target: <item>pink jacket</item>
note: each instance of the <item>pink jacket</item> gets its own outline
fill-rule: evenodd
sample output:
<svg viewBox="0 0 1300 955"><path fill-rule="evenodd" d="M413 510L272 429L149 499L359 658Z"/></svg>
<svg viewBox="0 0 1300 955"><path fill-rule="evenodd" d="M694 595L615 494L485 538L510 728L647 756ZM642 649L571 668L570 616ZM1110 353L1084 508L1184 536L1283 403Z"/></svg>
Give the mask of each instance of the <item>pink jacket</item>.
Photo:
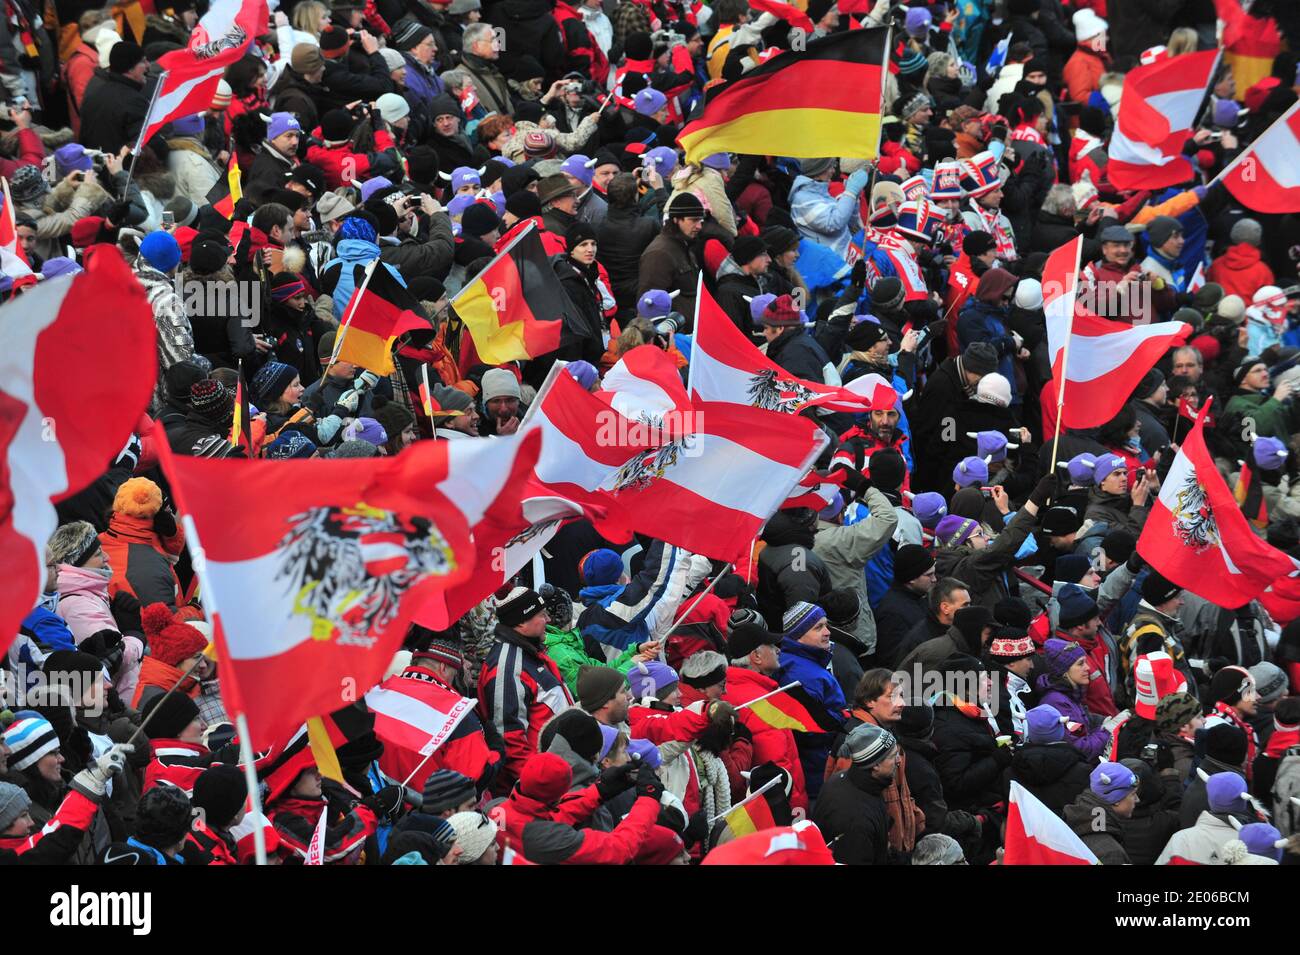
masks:
<svg viewBox="0 0 1300 955"><path fill-rule="evenodd" d="M94 634L104 629L119 630L118 626L111 612L108 593L109 578L95 571L62 563L58 569L57 586L60 596L57 613L66 621L75 641L78 645Z"/></svg>

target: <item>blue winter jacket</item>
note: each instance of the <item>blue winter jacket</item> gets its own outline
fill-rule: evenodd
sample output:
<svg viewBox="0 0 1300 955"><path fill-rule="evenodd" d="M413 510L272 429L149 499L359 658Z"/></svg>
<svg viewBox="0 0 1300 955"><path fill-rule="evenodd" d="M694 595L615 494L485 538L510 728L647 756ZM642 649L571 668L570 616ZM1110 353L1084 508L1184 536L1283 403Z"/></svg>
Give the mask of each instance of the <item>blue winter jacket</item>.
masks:
<svg viewBox="0 0 1300 955"><path fill-rule="evenodd" d="M1016 379L1013 366L1013 358L1017 349L1005 323L1005 309L973 298L967 300L960 313L957 326L958 343L963 350L973 342L982 341L991 344L997 351L999 356L998 371L1010 384L1013 405L1019 404L1022 400L1016 388Z"/></svg>
<svg viewBox="0 0 1300 955"><path fill-rule="evenodd" d="M330 261L322 271L322 275L332 269L339 269L338 278L332 294L334 317L341 322L345 313L347 305L355 289L354 268L359 265L363 266L380 257L380 248L376 243L362 239L348 238L339 241L336 250L336 258ZM402 287L406 285L399 271L384 262L383 267L388 269Z"/></svg>

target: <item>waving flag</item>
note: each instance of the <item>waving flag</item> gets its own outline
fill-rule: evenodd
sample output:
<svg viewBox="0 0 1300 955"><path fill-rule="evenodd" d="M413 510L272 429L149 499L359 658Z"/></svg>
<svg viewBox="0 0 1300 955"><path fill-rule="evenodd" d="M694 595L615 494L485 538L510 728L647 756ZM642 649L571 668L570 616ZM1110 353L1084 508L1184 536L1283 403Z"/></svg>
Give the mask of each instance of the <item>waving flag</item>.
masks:
<svg viewBox="0 0 1300 955"><path fill-rule="evenodd" d="M869 397L847 387L825 385L795 377L764 355L736 326L701 285L697 299L696 332L691 355L688 389L697 400L731 403L795 415L809 407L823 406L833 411L860 413L870 410Z"/></svg>
<svg viewBox="0 0 1300 955"><path fill-rule="evenodd" d="M379 764L385 773L399 782L411 777L408 785L420 790L429 774L441 768L449 768L462 773L477 781L495 758L488 748L474 710L476 702L440 685L429 671L415 664L366 693L364 703L375 716L374 733L385 745ZM437 753L453 757L451 766L443 759L424 759Z"/></svg>
<svg viewBox="0 0 1300 955"><path fill-rule="evenodd" d="M694 163L714 152L731 152L763 155L779 141L784 154L797 158L832 156L875 158L878 149L882 82L887 56L887 28L843 31L808 43L804 52L782 52L737 79L706 89L703 110L682 128L677 141L686 149L686 161Z"/></svg>
<svg viewBox="0 0 1300 955"><path fill-rule="evenodd" d="M1138 552L1154 569L1174 583L1219 606L1235 609L1254 599L1278 579L1295 571L1295 561L1257 536L1217 468L1204 440L1204 421L1209 402L1183 443L1162 485L1137 543Z"/></svg>
<svg viewBox="0 0 1300 955"><path fill-rule="evenodd" d="M1270 616L1274 621L1283 626L1300 616L1300 563L1295 570L1272 582L1258 598Z"/></svg>
<svg viewBox="0 0 1300 955"><path fill-rule="evenodd" d="M1053 251L1044 266L1042 282L1049 351L1056 394L1064 396L1062 426L1068 428L1095 428L1110 420L1122 408L1142 378L1171 347L1184 343L1192 328L1178 321L1132 327L1100 318L1077 303L1081 236Z"/></svg>
<svg viewBox="0 0 1300 955"><path fill-rule="evenodd" d="M15 207L10 195L8 180L0 178L3 189L0 199L3 203L3 208L0 212L0 272L13 278L34 274L18 239L16 228Z"/></svg>
<svg viewBox="0 0 1300 955"><path fill-rule="evenodd" d="M762 12L768 12L779 18L787 21L793 29L803 30L807 38L811 38L816 26L807 14L794 5L783 0L751 0L748 5L753 9Z"/></svg>
<svg viewBox="0 0 1300 955"><path fill-rule="evenodd" d="M782 509L809 508L819 511L830 505L836 494L841 491L846 475L845 469L836 469L833 474L814 471L805 476L782 505Z"/></svg>
<svg viewBox="0 0 1300 955"><path fill-rule="evenodd" d="M164 71L158 80L146 119L142 126L137 148L148 141L171 120L204 112L210 108L218 85L227 67L241 59L256 37L268 32L268 9L266 0L215 0L194 30L188 47L165 54L157 61Z"/></svg>
<svg viewBox="0 0 1300 955"><path fill-rule="evenodd" d="M216 641L223 674L223 694L233 713L246 714L257 746L283 738L305 719L337 709L351 686L358 694L377 682L402 640L416 608L432 592L464 581L472 573L475 556L469 530L499 496L514 493L537 457L536 438L500 438L490 442L420 442L395 457L363 460L238 461L179 457L160 444L160 458L182 510L210 611L215 609Z"/></svg>
<svg viewBox="0 0 1300 955"><path fill-rule="evenodd" d="M1097 865L1101 862L1066 823L1019 783L1013 780L1010 784L1010 801L1004 841L1003 865Z"/></svg>
<svg viewBox="0 0 1300 955"><path fill-rule="evenodd" d="M428 320L421 316L419 301L380 260L376 259L364 266L354 266L355 290L345 310L345 320L339 331L336 347L337 359L352 363L385 377L393 373L392 347L398 336L409 331L430 328Z"/></svg>
<svg viewBox="0 0 1300 955"><path fill-rule="evenodd" d="M776 823L768 793L784 777L776 776L724 814L723 818L735 838L775 827Z"/></svg>
<svg viewBox="0 0 1300 955"><path fill-rule="evenodd" d="M996 76L1000 73L1001 68L1005 65L1010 45L1012 41L1012 36L1010 33L996 44L986 64L985 71L987 75Z"/></svg>
<svg viewBox="0 0 1300 955"><path fill-rule="evenodd" d="M1239 202L1252 211L1277 214L1300 212L1300 172L1295 158L1300 155L1300 100L1256 139L1217 177Z"/></svg>
<svg viewBox="0 0 1300 955"><path fill-rule="evenodd" d="M143 289L117 251L103 248L89 258L85 272L40 283L19 298L0 307L0 571L5 585L0 590L0 652L7 649L21 622L39 601L45 578L45 545L59 522L53 505L95 482L127 443L152 394L157 371L154 318ZM112 316L112 334L103 335L103 316Z"/></svg>
<svg viewBox="0 0 1300 955"><path fill-rule="evenodd" d="M779 415L742 405L711 402L695 402L691 421L679 424L686 431L665 431L656 423L629 419L561 373L535 405L537 410L524 428L542 430L544 439L535 477L555 495L576 500L608 500L611 520L691 551L721 560L734 560L747 551L762 525L780 506L828 442L812 421L795 415Z"/></svg>
<svg viewBox="0 0 1300 955"><path fill-rule="evenodd" d="M205 196L207 203L228 220L233 218L236 204L242 199L241 173L236 152L232 150L225 176L218 179Z"/></svg>
<svg viewBox="0 0 1300 955"><path fill-rule="evenodd" d="M1175 57L1133 69L1125 77L1117 124L1108 151L1107 175L1111 183L1118 189L1159 189L1185 182L1193 178L1194 170L1181 152L1195 126L1206 91L1217 69L1219 50L1208 50Z"/></svg>

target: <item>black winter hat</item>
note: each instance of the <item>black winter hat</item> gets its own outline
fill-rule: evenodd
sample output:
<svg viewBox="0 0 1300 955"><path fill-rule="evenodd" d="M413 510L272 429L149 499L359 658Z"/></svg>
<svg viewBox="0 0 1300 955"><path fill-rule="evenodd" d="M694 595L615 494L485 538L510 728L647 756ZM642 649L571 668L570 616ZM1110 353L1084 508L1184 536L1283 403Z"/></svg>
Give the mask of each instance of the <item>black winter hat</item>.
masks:
<svg viewBox="0 0 1300 955"><path fill-rule="evenodd" d="M1125 563L1132 554L1136 546L1136 540L1130 532L1123 530L1113 530L1102 538L1101 547L1106 556L1111 560L1117 563Z"/></svg>
<svg viewBox="0 0 1300 955"><path fill-rule="evenodd" d="M244 805L248 795L247 781L244 772L236 766L225 764L215 764L198 776L193 788L192 804L205 811L208 826L226 829Z"/></svg>
<svg viewBox="0 0 1300 955"><path fill-rule="evenodd" d="M340 142L348 139L355 125L352 116L347 110L341 109L329 110L322 118L320 126L323 139L328 143Z"/></svg>
<svg viewBox="0 0 1300 955"><path fill-rule="evenodd" d="M423 788L423 799L421 809L423 813L437 815L445 811L455 809L467 801L477 796L476 788L473 780L458 772L448 769L440 769L428 777Z"/></svg>
<svg viewBox="0 0 1300 955"><path fill-rule="evenodd" d="M174 692L170 694L159 693L143 704L140 712L149 721L144 727L145 734L151 739L177 739L182 731L200 715L197 705L191 698L181 692Z"/></svg>
<svg viewBox="0 0 1300 955"><path fill-rule="evenodd" d="M757 236L741 235L734 241L731 251L731 255L735 263L739 266L744 266L768 251L763 239Z"/></svg>
<svg viewBox="0 0 1300 955"><path fill-rule="evenodd" d="M996 372L998 367L998 359L997 352L991 344L981 341L976 341L968 345L961 355L963 367L968 372L982 376Z"/></svg>
<svg viewBox="0 0 1300 955"><path fill-rule="evenodd" d="M996 246L995 240L989 233L981 231L974 231L967 234L962 243L962 249L965 254L972 259L993 250Z"/></svg>
<svg viewBox="0 0 1300 955"><path fill-rule="evenodd" d="M994 624L993 612L983 605L968 605L955 612L953 625L968 641L972 649L981 646L983 629Z"/></svg>
<svg viewBox="0 0 1300 955"><path fill-rule="evenodd" d="M520 219L531 218L542 215L540 201L537 194L525 189L521 189L509 195L506 201L506 211Z"/></svg>
<svg viewBox="0 0 1300 955"><path fill-rule="evenodd" d="M845 337L845 344L850 350L863 352L867 351L884 339L888 338L888 333L879 322L872 320L862 320L852 325Z"/></svg>
<svg viewBox="0 0 1300 955"><path fill-rule="evenodd" d="M746 656L762 645L779 646L782 639L782 634L769 632L764 626L753 623L742 623L732 629L728 639L726 655L731 659L739 659Z"/></svg>
<svg viewBox="0 0 1300 955"><path fill-rule="evenodd" d="M884 493L896 492L901 486L906 476L906 463L900 452L892 448L887 448L872 453L869 458L868 467L872 484Z"/></svg>
<svg viewBox="0 0 1300 955"><path fill-rule="evenodd" d="M626 677L616 669L606 666L583 665L579 670L577 682L577 691L578 701L582 708L589 713L593 713L612 700L617 693L626 685Z"/></svg>
<svg viewBox="0 0 1300 955"><path fill-rule="evenodd" d="M934 712L931 706L924 704L909 704L904 707L895 726L898 735L907 736L921 736L927 733L933 726Z"/></svg>
<svg viewBox="0 0 1300 955"><path fill-rule="evenodd" d="M519 193L526 191L529 184L539 180L540 176L533 168L523 165L517 165L505 171L501 177L501 191L507 198L507 209L509 209L509 200ZM535 198L537 193L531 193Z"/></svg>
<svg viewBox="0 0 1300 955"><path fill-rule="evenodd" d="M1225 723L1219 723L1204 732L1204 746L1206 756L1228 766L1239 767L1245 763L1248 750L1248 741L1243 731L1238 727Z"/></svg>
<svg viewBox="0 0 1300 955"><path fill-rule="evenodd" d="M901 282L897 277L889 276L878 279L871 289L870 298L873 306L888 310L896 309L901 307L906 295Z"/></svg>
<svg viewBox="0 0 1300 955"><path fill-rule="evenodd" d="M1023 599L1016 597L1005 597L997 602L993 609L993 618L1000 624L1026 630L1030 626L1032 619L1032 611Z"/></svg>
<svg viewBox="0 0 1300 955"><path fill-rule="evenodd" d="M1241 667L1235 666L1226 666L1217 671L1211 679L1209 690L1209 698L1211 702L1224 702L1231 706L1239 702L1242 697L1243 692L1253 681L1248 671Z"/></svg>
<svg viewBox="0 0 1300 955"><path fill-rule="evenodd" d="M167 392L172 399L182 402L187 402L193 384L207 377L205 372L198 365L188 361L183 361L170 366L164 373L164 379Z"/></svg>
<svg viewBox="0 0 1300 955"><path fill-rule="evenodd" d="M138 45L126 39L113 45L109 54L109 70L116 74L126 74L145 58L144 50Z"/></svg>
<svg viewBox="0 0 1300 955"><path fill-rule="evenodd" d="M646 60L653 56L653 46L651 34L643 31L637 31L627 34L624 43L624 51L629 60Z"/></svg>
<svg viewBox="0 0 1300 955"><path fill-rule="evenodd" d="M861 600L856 591L848 587L842 587L830 591L820 598L819 604L825 612L827 623L842 629L847 629L855 625L861 612Z"/></svg>
<svg viewBox="0 0 1300 955"><path fill-rule="evenodd" d="M184 840L192 826L192 808L190 800L180 788L170 785L158 785L144 793L137 806L135 830L134 834L138 841L159 850L171 847Z"/></svg>
<svg viewBox="0 0 1300 955"><path fill-rule="evenodd" d="M196 239L191 248L189 263L192 272L198 275L212 275L219 271L227 265L231 252L230 246L223 241L213 238Z"/></svg>
<svg viewBox="0 0 1300 955"><path fill-rule="evenodd" d="M919 577L935 566L935 559L923 546L915 544L906 544L899 548L894 557L894 582L898 584L905 584Z"/></svg>
<svg viewBox="0 0 1300 955"><path fill-rule="evenodd" d="M571 707L552 719L543 729L539 737L539 750L544 752L549 750L556 735L565 739L576 755L594 764L603 742L599 721L580 708Z"/></svg>
<svg viewBox="0 0 1300 955"><path fill-rule="evenodd" d="M474 202L461 214L461 230L463 234L478 238L483 236L500 226L500 220L492 206L483 202Z"/></svg>
<svg viewBox="0 0 1300 955"><path fill-rule="evenodd" d="M1140 589L1142 599L1154 607L1166 602L1182 592L1183 588L1171 582L1152 569L1143 582Z"/></svg>
<svg viewBox="0 0 1300 955"><path fill-rule="evenodd" d="M1133 395L1133 399L1140 400L1150 398L1166 380L1160 369L1152 368L1146 374L1135 389Z"/></svg>
<svg viewBox="0 0 1300 955"><path fill-rule="evenodd" d="M1044 533L1055 536L1063 536L1077 532L1082 524L1082 517L1076 508L1062 505L1058 505L1048 508L1044 513L1041 520L1041 526Z"/></svg>

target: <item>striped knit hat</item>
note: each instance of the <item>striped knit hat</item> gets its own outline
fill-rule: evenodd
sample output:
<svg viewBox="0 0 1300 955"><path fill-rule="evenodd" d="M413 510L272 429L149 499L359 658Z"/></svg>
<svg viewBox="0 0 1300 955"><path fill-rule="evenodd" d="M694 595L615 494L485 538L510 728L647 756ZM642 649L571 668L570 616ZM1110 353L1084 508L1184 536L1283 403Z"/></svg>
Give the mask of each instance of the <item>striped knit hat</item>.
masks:
<svg viewBox="0 0 1300 955"><path fill-rule="evenodd" d="M476 797L477 793L473 780L463 774L447 769L441 769L431 774L426 781L422 793L423 797L422 812L435 815L447 810L454 809L470 799Z"/></svg>
<svg viewBox="0 0 1300 955"><path fill-rule="evenodd" d="M51 723L39 715L30 711L22 711L4 732L4 741L11 751L8 761L9 769L22 770L34 765L45 755L60 748L60 741Z"/></svg>
<svg viewBox="0 0 1300 955"><path fill-rule="evenodd" d="M819 606L806 601L800 601L789 608L785 613L783 619L783 637L797 640L820 621L826 619L826 612Z"/></svg>
<svg viewBox="0 0 1300 955"><path fill-rule="evenodd" d="M896 745L896 739L890 732L875 724L865 723L851 730L847 736L841 750L841 755L846 755L857 765L867 768L873 767L883 761Z"/></svg>

